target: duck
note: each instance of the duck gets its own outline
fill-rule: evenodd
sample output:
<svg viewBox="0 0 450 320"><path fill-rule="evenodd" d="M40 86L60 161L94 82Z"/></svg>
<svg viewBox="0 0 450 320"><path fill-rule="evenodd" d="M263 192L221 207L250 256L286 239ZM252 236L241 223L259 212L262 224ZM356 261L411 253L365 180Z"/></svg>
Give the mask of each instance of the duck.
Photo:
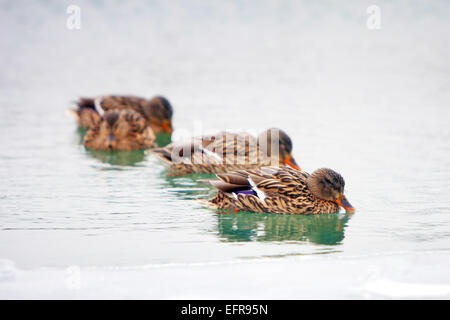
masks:
<svg viewBox="0 0 450 320"><path fill-rule="evenodd" d="M289 165L294 169L299 170L300 168L292 155L292 150L293 146L290 138L283 130L276 128L271 128L262 132L257 138L247 133L236 133L222 132L209 136L197 137L187 141L183 141L170 144L165 147L152 149L150 152L156 156L164 162L170 171L170 175L184 175L194 173L209 174L229 172L235 170L257 168L272 165L276 166Z"/></svg>
<svg viewBox="0 0 450 320"><path fill-rule="evenodd" d="M112 109L105 112L102 116L97 113L89 113L90 126L86 133L83 142L84 146L88 149L97 150L107 150L111 151L122 150L135 150L151 148L155 146L156 138L152 130L148 125L147 122L141 114L131 109Z"/></svg>
<svg viewBox="0 0 450 320"><path fill-rule="evenodd" d="M221 174L217 174L217 180L204 180L217 189L217 194L203 204L209 207L222 210L243 211L262 213L289 214L319 214L338 213L341 207L345 209L347 213L354 213L355 209L344 195L345 182L342 176L334 170L327 168L319 168L311 174L304 171L294 169L287 166L277 167L263 167L258 169L242 170Z"/></svg>
<svg viewBox="0 0 450 320"><path fill-rule="evenodd" d="M143 116L155 134L164 133L172 134L173 130L172 123L173 109L171 104L164 96L156 96L150 99L133 96L128 96L109 95L93 98L80 98L76 103L79 109L73 110L69 110L73 116L75 116L79 126L85 129L89 129L93 125L92 120L93 114L98 114L102 115L106 111L114 109L131 109Z"/></svg>

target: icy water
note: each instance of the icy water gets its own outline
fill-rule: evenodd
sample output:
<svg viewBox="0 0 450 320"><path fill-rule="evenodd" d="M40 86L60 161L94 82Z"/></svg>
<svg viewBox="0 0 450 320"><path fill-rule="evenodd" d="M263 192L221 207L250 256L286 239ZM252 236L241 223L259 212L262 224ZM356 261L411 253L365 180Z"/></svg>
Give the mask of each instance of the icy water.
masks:
<svg viewBox="0 0 450 320"><path fill-rule="evenodd" d="M0 1L0 146L0 298L414 298L450 298L450 109L450 43L450 5L444 1L378 1L381 11L381 30L369 30L366 25L368 2L356 1L339 5L335 2L267 1L188 2L50 1ZM112 93L146 96L165 95L174 105L174 139L222 130L259 132L274 125L288 132L294 143L293 153L301 167L310 172L324 166L340 172L346 180L346 195L358 211L353 215L295 216L244 213L222 214L203 207L195 200L208 198L215 192L199 180L205 176L169 177L161 162L141 151L112 153L87 151L81 144L82 134L65 111L77 97ZM69 30L66 26L68 4L77 4L81 9L81 30Z"/></svg>

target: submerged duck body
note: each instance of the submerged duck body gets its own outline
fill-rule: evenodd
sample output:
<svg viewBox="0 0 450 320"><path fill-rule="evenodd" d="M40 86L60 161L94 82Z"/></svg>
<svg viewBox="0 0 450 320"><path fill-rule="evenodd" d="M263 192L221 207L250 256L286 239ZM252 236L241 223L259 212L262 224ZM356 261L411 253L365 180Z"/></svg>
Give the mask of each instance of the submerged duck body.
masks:
<svg viewBox="0 0 450 320"><path fill-rule="evenodd" d="M299 168L292 155L292 144L291 140L287 134L281 130L273 128L265 131L256 138L246 133L232 133L222 132L212 136L195 138L190 141L171 144L163 148L157 148L150 151L161 159L167 164L169 171L180 175L194 173L221 173L236 170L258 168L264 166L287 164L298 170ZM278 148L275 153L274 144ZM273 139L276 143L272 144Z"/></svg>
<svg viewBox="0 0 450 320"><path fill-rule="evenodd" d="M317 214L338 213L340 205L348 212L355 211L344 195L344 180L341 175L330 169L318 169L312 174L286 167L265 167L254 170L243 170L217 175L220 180L210 180L211 185L218 189L218 193L207 202L207 206L218 209L285 214Z"/></svg>
<svg viewBox="0 0 450 320"><path fill-rule="evenodd" d="M94 98L82 98L77 101L78 108L74 113L78 121L79 126L87 129L92 126L92 116L96 113L101 115L105 112L111 110L132 110L143 116L155 134L166 132L167 133L172 133L172 123L173 109L169 101L160 95L151 99L145 99L140 97L130 96L123 96L111 95Z"/></svg>
<svg viewBox="0 0 450 320"><path fill-rule="evenodd" d="M156 139L152 130L147 124L146 120L138 113L129 109L123 110L112 110L106 111L102 117L97 113L90 113L91 123L83 142L84 146L89 149L100 150L108 150L112 151L119 150L134 150L152 148L155 144Z"/></svg>

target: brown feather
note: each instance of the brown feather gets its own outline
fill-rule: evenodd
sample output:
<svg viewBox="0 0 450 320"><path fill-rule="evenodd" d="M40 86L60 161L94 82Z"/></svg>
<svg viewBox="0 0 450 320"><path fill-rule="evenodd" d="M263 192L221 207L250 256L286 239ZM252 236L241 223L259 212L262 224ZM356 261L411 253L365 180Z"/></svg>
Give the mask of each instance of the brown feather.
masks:
<svg viewBox="0 0 450 320"><path fill-rule="evenodd" d="M231 209L235 208L246 211L293 214L318 214L339 212L339 207L335 202L331 201L323 200L313 195L307 184L308 174L304 172L287 167L282 168L272 167L265 167L258 169L242 170L225 174L217 174L218 180L209 182L218 189L218 193L213 198L209 200L210 204L222 209ZM247 179L251 179L256 185L257 189L265 194L265 198L263 200L253 194L239 193L235 197L230 193L241 190L249 189L250 185Z"/></svg>
<svg viewBox="0 0 450 320"><path fill-rule="evenodd" d="M131 109L119 110L107 110L103 118L94 126L90 127L84 139L84 144L88 149L105 150L128 150L145 149L154 146L156 140L155 136L150 127L148 127L144 119L137 113ZM91 113L96 115L99 117L97 113Z"/></svg>
<svg viewBox="0 0 450 320"><path fill-rule="evenodd" d="M173 112L172 108L168 100L162 97L156 97L148 100L140 97L132 96L125 96L109 95L98 98L98 101L101 107L105 112L111 110L132 110L143 116L148 125L152 128L153 132L157 133L165 131L163 123L166 122L166 126L172 127L171 121ZM79 108L77 110L88 109L97 112L101 111L96 109L95 103L97 99L91 98L80 98L77 103ZM146 106L157 104L162 106L159 108L147 108ZM79 123L80 126L87 128L81 124Z"/></svg>

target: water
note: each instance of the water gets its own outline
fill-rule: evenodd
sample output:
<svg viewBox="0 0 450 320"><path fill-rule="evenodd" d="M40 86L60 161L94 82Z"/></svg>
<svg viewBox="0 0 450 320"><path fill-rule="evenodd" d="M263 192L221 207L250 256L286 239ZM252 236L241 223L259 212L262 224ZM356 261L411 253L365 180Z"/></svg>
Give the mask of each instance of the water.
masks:
<svg viewBox="0 0 450 320"><path fill-rule="evenodd" d="M450 298L450 199L449 53L450 7L445 1L381 2L381 30L366 29L366 3L302 2L198 2L77 2L83 12L81 30L66 29L68 1L16 2L0 2L0 104L2 112L0 119L0 298L100 298ZM174 107L174 141L187 136L223 130L247 130L255 134L274 125L288 132L294 143L293 153L301 167L310 172L320 167L331 167L345 176L347 197L358 210L354 215L294 216L243 213L219 214L195 200L208 198L215 192L200 180L206 176L170 177L157 159L140 151L110 154L85 150L81 144L82 134L65 111L78 96L105 94L167 95Z"/></svg>

